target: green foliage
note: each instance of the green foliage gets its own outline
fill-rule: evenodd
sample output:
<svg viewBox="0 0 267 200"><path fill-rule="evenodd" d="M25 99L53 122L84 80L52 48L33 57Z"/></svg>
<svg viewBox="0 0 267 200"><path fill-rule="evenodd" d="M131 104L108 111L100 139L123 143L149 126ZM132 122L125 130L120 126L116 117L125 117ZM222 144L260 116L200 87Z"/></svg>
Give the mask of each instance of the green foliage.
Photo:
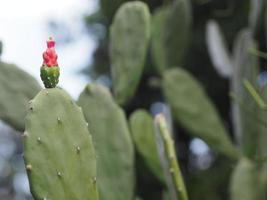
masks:
<svg viewBox="0 0 267 200"><path fill-rule="evenodd" d="M138 85L141 77L145 62L150 35L150 14L147 5L143 3L138 1L133 2L125 3L119 9L114 18L113 23L111 27L110 33L111 53L112 73L113 83L113 89L116 101L121 105L125 105L130 99L133 96Z"/></svg>
<svg viewBox="0 0 267 200"><path fill-rule="evenodd" d="M230 55L230 54L226 45L226 41L217 22L213 20L209 20L207 23L206 30L206 40L209 53L212 62L218 73L223 77L231 77L233 73L233 69L232 62Z"/></svg>
<svg viewBox="0 0 267 200"><path fill-rule="evenodd" d="M251 0L251 6L249 18L249 26L255 36L256 35L264 28L262 28L264 25L265 10L267 5L266 6L266 2L263 0Z"/></svg>
<svg viewBox="0 0 267 200"><path fill-rule="evenodd" d="M165 29L165 25L168 13L170 8L168 6L165 6L158 8L154 13L152 17L152 25L151 30L152 28L151 35L151 55L153 59L152 60L159 73L162 73L165 69L165 68L169 67L166 56L165 46L164 43Z"/></svg>
<svg viewBox="0 0 267 200"><path fill-rule="evenodd" d="M57 88L43 90L30 102L26 122L26 130L24 134L24 159L30 183L30 187L32 194L35 199L60 200L64 200L68 199L75 200L98 200L96 169L96 157L90 133L88 131L87 125L80 107L76 105L68 94L62 90Z"/></svg>
<svg viewBox="0 0 267 200"><path fill-rule="evenodd" d="M127 122L123 111L114 101L110 93L105 87L96 84L92 84L87 86L80 96L78 102L83 108L86 119L89 124L88 128L92 134L97 153L98 163L98 182L100 198L102 200L132 200L134 197L135 177L134 170L134 152L133 145L127 125Z"/></svg>
<svg viewBox="0 0 267 200"><path fill-rule="evenodd" d="M233 110L235 127L235 131L236 137L241 144L244 154L250 157L255 156L257 145L257 139L259 131L259 124L255 120L255 116L259 109L254 101L245 89L243 85L243 80L245 79L249 81L255 88L258 88L257 83L257 77L259 73L259 61L257 57L249 53L250 49L258 48L255 42L252 38L252 34L250 30L242 30L238 35L236 41L234 45L234 50L233 61L234 73L232 79L232 90L237 97L246 107L242 106L239 102L234 102L233 106Z"/></svg>
<svg viewBox="0 0 267 200"><path fill-rule="evenodd" d="M26 106L29 100L33 98L41 89L39 85L35 79L27 73L20 69L14 65L5 63L0 61L0 118L7 123L17 130L24 131L24 127L26 112Z"/></svg>
<svg viewBox="0 0 267 200"><path fill-rule="evenodd" d="M134 112L130 117L129 121L131 130L132 137L137 151L141 156L144 160L146 164L155 176L163 183L165 182L164 178L163 171L158 152L156 142L156 137L154 131L153 120L151 116L147 111L140 109Z"/></svg>
<svg viewBox="0 0 267 200"><path fill-rule="evenodd" d="M174 66L181 65L184 63L186 53L189 46L191 31L192 18L191 13L191 8L190 1L186 0L175 0L172 4L160 7L155 11L152 19L151 48L151 52L153 59L154 64L160 74L166 69Z"/></svg>
<svg viewBox="0 0 267 200"><path fill-rule="evenodd" d="M173 4L174 5L170 7L170 11L167 15L165 27L164 31L165 31L164 39L166 50L166 54L167 62L168 60L167 66L179 66L184 63L183 62L185 58L187 51L187 49L189 46L191 31L191 19L192 21L191 5L190 0L175 0Z"/></svg>
<svg viewBox="0 0 267 200"><path fill-rule="evenodd" d="M225 128L213 104L205 93L203 89L195 79L187 72L180 68L168 70L164 73L163 82L163 89L166 99L170 105L175 119L185 128L189 131L196 136L201 138L212 148L230 157L235 158L237 157L237 152L230 140L228 133Z"/></svg>
<svg viewBox="0 0 267 200"><path fill-rule="evenodd" d="M265 199L264 194L264 189L261 181L260 180L260 176L259 171L254 163L249 160L245 158L241 158L236 167L234 170L231 182L231 200L263 200Z"/></svg>

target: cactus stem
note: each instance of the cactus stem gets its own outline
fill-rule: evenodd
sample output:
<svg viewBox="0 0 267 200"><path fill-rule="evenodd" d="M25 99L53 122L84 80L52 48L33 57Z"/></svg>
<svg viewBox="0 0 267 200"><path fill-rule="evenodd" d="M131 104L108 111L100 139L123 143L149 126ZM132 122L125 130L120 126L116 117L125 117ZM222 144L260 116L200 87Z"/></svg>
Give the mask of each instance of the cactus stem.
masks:
<svg viewBox="0 0 267 200"><path fill-rule="evenodd" d="M168 159L169 170L171 174L173 184L174 184L177 196L179 197L179 200L188 200L187 192L184 183L180 169L176 156L174 144L174 142L169 132L167 123L164 115L162 114L158 114L155 119L155 125L157 129L157 130L161 137L163 141L165 153Z"/></svg>

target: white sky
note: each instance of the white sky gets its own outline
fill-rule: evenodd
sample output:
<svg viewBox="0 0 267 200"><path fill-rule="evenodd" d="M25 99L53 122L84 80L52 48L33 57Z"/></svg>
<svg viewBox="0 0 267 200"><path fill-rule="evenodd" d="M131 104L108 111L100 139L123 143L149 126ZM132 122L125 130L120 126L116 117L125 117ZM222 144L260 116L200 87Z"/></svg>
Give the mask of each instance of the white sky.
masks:
<svg viewBox="0 0 267 200"><path fill-rule="evenodd" d="M0 38L4 43L4 49L2 57L3 61L14 63L36 77L36 79L40 81L39 74L39 69L42 62L42 53L46 47L46 43L45 42L50 35L47 29L47 22L51 20L64 22L73 28L74 34L81 28L83 16L86 14L92 13L96 8L97 0L6 0L0 0ZM70 92L73 97L77 97L87 82L84 77L74 74L87 64L90 59L92 53L95 45L94 41L86 35L77 35L74 42L64 46L57 46L56 48L59 59L59 64L61 68L60 86Z"/></svg>
<svg viewBox="0 0 267 200"><path fill-rule="evenodd" d="M32 18L39 19L46 17L50 15L56 15L64 17L65 16L67 11L72 13L74 11L86 11L91 12L95 5L95 0L10 0L4 1L6 0L0 0L2 1L0 8L0 19L24 19L28 18L28 19Z"/></svg>

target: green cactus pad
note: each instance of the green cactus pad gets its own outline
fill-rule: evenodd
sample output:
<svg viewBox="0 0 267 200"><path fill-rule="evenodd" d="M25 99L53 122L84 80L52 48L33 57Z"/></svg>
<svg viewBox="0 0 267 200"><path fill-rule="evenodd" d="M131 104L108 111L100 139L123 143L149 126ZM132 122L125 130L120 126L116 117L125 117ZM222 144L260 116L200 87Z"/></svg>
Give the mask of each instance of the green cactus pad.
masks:
<svg viewBox="0 0 267 200"><path fill-rule="evenodd" d="M165 96L172 109L173 114L178 123L179 123L191 133L198 137L202 138L210 147L230 157L235 158L237 157L237 152L230 140L228 133L225 128L216 110L214 105L205 93L203 89L197 81L187 72L180 68L175 69L170 69L164 73L163 84L163 88Z"/></svg>
<svg viewBox="0 0 267 200"><path fill-rule="evenodd" d="M156 136L154 132L154 129L153 120L151 116L147 111L141 109L136 111L130 116L129 124L130 123L131 132L137 151L141 156L144 160L148 167L152 172L160 181L164 183L165 182L164 178L163 169L161 165L156 143Z"/></svg>
<svg viewBox="0 0 267 200"><path fill-rule="evenodd" d="M157 9L154 13L152 17L152 21L151 42L151 55L153 60L152 60L158 72L161 73L169 66L168 63L166 56L166 52L164 42L165 25L167 16L170 9L169 7L165 6L166 7L161 7Z"/></svg>
<svg viewBox="0 0 267 200"><path fill-rule="evenodd" d="M265 200L265 193L264 195L265 190L260 180L259 171L256 165L249 160L245 158L242 158L238 163L233 173L231 183L231 200Z"/></svg>
<svg viewBox="0 0 267 200"><path fill-rule="evenodd" d="M170 67L175 66L183 64L184 58L187 52L187 50L189 46L191 30L192 21L191 4L190 0L175 0L173 4L174 5L169 8L171 8L166 19L165 30L164 40L164 44L166 48L166 54L168 62L168 66L166 67L172 66Z"/></svg>
<svg viewBox="0 0 267 200"><path fill-rule="evenodd" d="M114 18L113 23L110 30L111 50L112 77L113 81L113 90L115 97L116 101L121 105L125 105L130 99L134 94L140 80L143 70L145 62L150 35L150 14L147 5L143 3L138 1L124 3L119 9Z"/></svg>
<svg viewBox="0 0 267 200"><path fill-rule="evenodd" d="M267 147L266 143L267 139L267 125L266 121L267 117L267 113L266 110L260 110L258 114L259 119L261 119L262 120L257 120L257 124L258 122L260 126L257 144L257 152L256 156L261 160L265 160L267 157ZM262 165L262 179L266 187L267 185L267 162L263 162ZM261 95L264 101L267 102L267 85L263 85L265 86L261 89Z"/></svg>
<svg viewBox="0 0 267 200"><path fill-rule="evenodd" d="M76 105L68 94L62 90L57 88L51 89L43 89L30 103L28 113L26 119L26 130L24 136L24 158L30 184L31 193L36 200L88 200L98 200L96 169L96 157L90 133L88 131L87 124L84 118L81 108Z"/></svg>
<svg viewBox="0 0 267 200"><path fill-rule="evenodd" d="M50 67L46 66L42 66L40 70L41 74L40 75L46 89L47 88L55 88L59 81L60 69L58 66Z"/></svg>
<svg viewBox="0 0 267 200"><path fill-rule="evenodd" d="M34 97L41 89L37 81L31 76L27 73L20 69L14 65L5 63L0 61L0 119L4 121L10 125L17 130L24 131L25 124L26 108L28 101Z"/></svg>
<svg viewBox="0 0 267 200"><path fill-rule="evenodd" d="M122 109L114 102L110 93L105 87L96 84L92 84L87 86L80 96L78 101L79 105L83 108L85 117L89 124L88 127L93 136L98 160L98 181L100 200L132 200L134 197L134 188L135 182L134 171L134 152L133 145L127 125L126 119Z"/></svg>
<svg viewBox="0 0 267 200"><path fill-rule="evenodd" d="M212 63L218 74L219 74L223 77L228 78L232 76L233 74L233 69L231 57L229 51L227 47L226 40L220 27L218 23L214 20L209 20L206 25L206 42L209 54L210 59Z"/></svg>
<svg viewBox="0 0 267 200"><path fill-rule="evenodd" d="M233 64L234 74L232 80L232 90L234 94L240 102L233 101L233 111L234 129L236 138L242 149L244 154L250 158L254 157L256 153L258 144L257 145L257 140L260 129L259 124L254 116L260 111L256 103L249 93L246 90L243 84L244 80L245 79L251 83L254 87L254 88L258 89L257 83L257 79L259 72L260 65L259 64L259 58L249 53L251 48L257 48L257 45L254 40L252 36L252 32L247 29L241 31L238 35L236 40L234 44L234 49ZM242 102L246 106L242 108ZM250 113L255 113L253 114L247 114Z"/></svg>

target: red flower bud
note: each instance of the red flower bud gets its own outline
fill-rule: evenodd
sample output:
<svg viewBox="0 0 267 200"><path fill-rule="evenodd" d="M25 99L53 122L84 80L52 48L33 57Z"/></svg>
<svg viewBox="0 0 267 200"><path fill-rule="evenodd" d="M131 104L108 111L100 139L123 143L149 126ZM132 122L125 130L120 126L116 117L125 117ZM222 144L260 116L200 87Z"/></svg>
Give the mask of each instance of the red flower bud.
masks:
<svg viewBox="0 0 267 200"><path fill-rule="evenodd" d="M58 56L57 55L54 48L55 44L55 42L52 38L48 38L50 39L47 42L47 49L43 54L43 66L51 67L56 66L58 66L57 59Z"/></svg>

